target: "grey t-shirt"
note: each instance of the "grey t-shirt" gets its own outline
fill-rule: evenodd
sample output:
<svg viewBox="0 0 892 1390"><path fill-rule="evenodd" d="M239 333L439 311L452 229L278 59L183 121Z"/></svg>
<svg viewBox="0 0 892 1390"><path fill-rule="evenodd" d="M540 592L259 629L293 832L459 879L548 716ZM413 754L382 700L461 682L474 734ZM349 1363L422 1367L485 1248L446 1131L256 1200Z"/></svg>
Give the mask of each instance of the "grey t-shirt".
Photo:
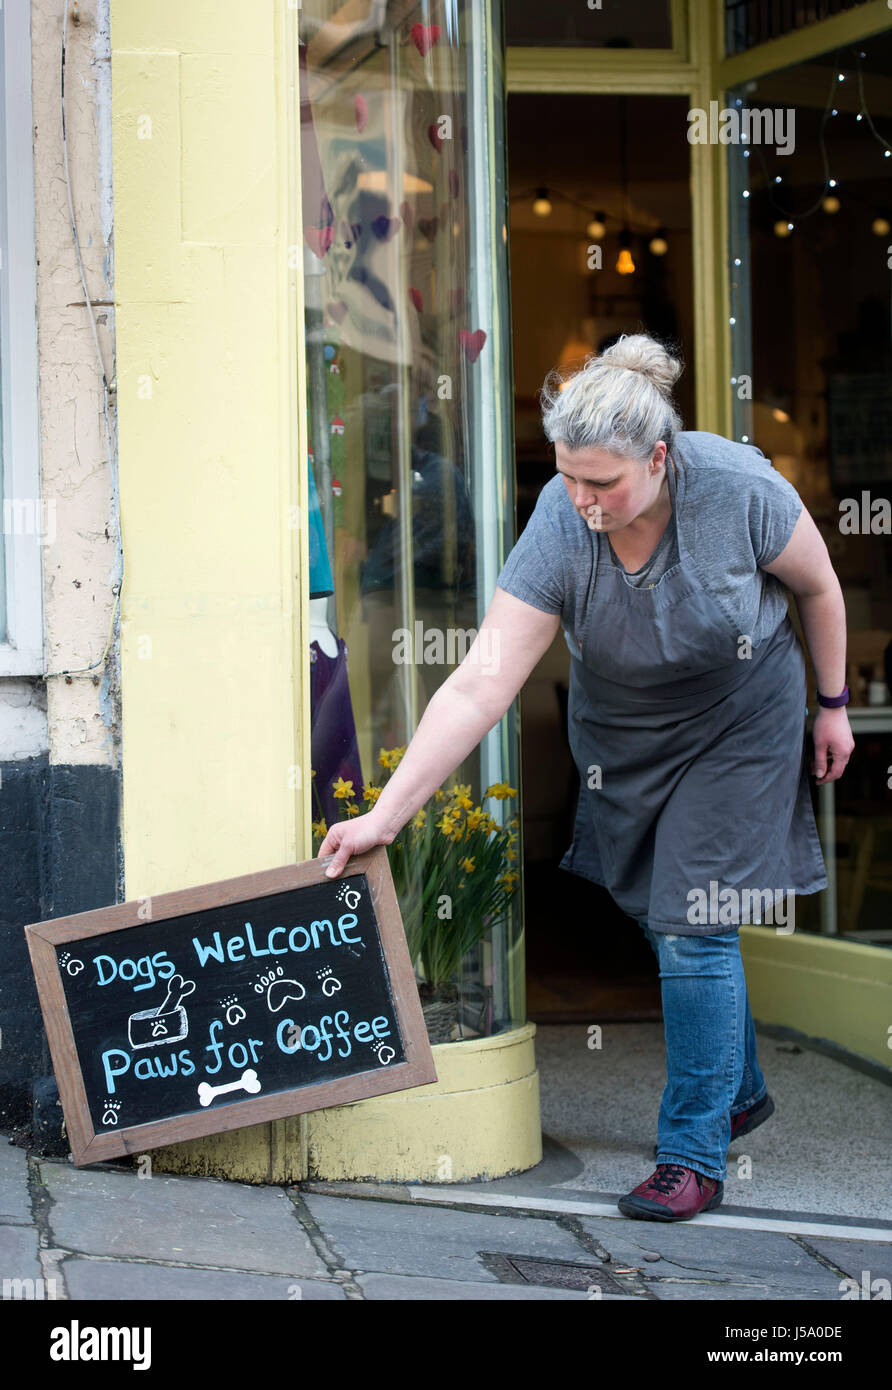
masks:
<svg viewBox="0 0 892 1390"><path fill-rule="evenodd" d="M755 446L738 443L704 431L683 431L676 436L671 452L678 469L675 513L667 529L674 532L673 519L684 548L696 568L699 579L741 635L748 635L754 648L772 635L787 614L786 592L781 582L758 567L776 559L789 540L803 505L798 493ZM574 507L562 478L558 473L542 489L530 521L512 549L496 581L499 587L545 612L560 614L570 650L577 650L587 602L597 603L597 576L600 566L611 561L607 536L591 530Z"/></svg>
<svg viewBox="0 0 892 1390"><path fill-rule="evenodd" d="M653 587L659 580L678 560L679 556L675 518L673 513L657 545L649 558L638 570L628 571L615 552L607 534L610 556L613 563L622 573L626 581L636 587Z"/></svg>

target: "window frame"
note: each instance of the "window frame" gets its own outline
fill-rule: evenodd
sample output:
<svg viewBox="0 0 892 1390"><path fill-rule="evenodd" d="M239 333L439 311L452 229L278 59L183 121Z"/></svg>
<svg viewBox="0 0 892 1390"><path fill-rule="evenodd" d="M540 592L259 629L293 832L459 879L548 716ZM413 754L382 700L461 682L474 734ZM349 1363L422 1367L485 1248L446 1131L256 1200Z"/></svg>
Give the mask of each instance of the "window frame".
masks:
<svg viewBox="0 0 892 1390"><path fill-rule="evenodd" d="M43 674L44 662L42 575L42 516L37 309L30 6L17 5L0 7L0 105L4 131L0 153L0 411L0 498L3 504L0 531L0 562L5 565L6 615L0 614L0 676ZM15 507L7 509L6 500L25 499L33 525L22 533L16 533Z"/></svg>

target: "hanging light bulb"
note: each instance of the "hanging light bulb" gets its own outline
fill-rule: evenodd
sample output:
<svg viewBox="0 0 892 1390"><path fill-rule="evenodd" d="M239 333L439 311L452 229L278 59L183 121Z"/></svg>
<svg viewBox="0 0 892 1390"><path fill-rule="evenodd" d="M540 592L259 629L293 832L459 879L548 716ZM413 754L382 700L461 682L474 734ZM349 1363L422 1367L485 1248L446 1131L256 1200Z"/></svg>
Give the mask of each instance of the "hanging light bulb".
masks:
<svg viewBox="0 0 892 1390"><path fill-rule="evenodd" d="M626 275L635 273L636 267L630 251L632 238L628 228L624 228L620 235L619 240L620 249L615 268L619 274Z"/></svg>
<svg viewBox="0 0 892 1390"><path fill-rule="evenodd" d="M872 232L876 235L882 237L887 236L892 229L892 225L886 217L878 216L872 221Z"/></svg>
<svg viewBox="0 0 892 1390"><path fill-rule="evenodd" d="M649 249L651 253L656 256L662 256L666 254L668 250L667 229L662 226L657 229L655 234L651 239L649 243Z"/></svg>
<svg viewBox="0 0 892 1390"><path fill-rule="evenodd" d="M773 230L775 235L781 238L789 236L793 229L793 223L782 219L775 222Z"/></svg>
<svg viewBox="0 0 892 1390"><path fill-rule="evenodd" d="M829 214L834 214L838 212L841 206L839 198L834 195L826 195L822 201L822 207L825 212Z"/></svg>
<svg viewBox="0 0 892 1390"><path fill-rule="evenodd" d="M595 241L599 241L606 235L606 214L601 211L597 211L593 219L587 226L586 230L589 237Z"/></svg>
<svg viewBox="0 0 892 1390"><path fill-rule="evenodd" d="M547 189L543 187L536 190L536 197L533 203L533 212L539 216L548 216L552 210L552 205L548 197L548 193Z"/></svg>

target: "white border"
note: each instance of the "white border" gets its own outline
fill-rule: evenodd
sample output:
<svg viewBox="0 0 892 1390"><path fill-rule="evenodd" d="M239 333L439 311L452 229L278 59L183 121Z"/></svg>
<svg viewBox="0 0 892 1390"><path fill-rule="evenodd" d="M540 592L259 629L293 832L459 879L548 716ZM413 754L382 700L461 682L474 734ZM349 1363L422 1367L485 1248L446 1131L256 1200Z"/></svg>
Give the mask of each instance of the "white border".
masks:
<svg viewBox="0 0 892 1390"><path fill-rule="evenodd" d="M802 1219L795 1212L788 1217L768 1217L755 1208L751 1215L718 1211L698 1213L689 1224L817 1236L821 1237L885 1243L892 1243L892 1225L880 1227L860 1226L846 1223L846 1218L829 1216L826 1222ZM447 1190L423 1184L414 1184L407 1189L412 1200L419 1203L436 1202L458 1206L471 1205L506 1208L547 1213L559 1213L627 1220L613 1203L607 1204L596 1200L560 1199L499 1193L479 1193L456 1187Z"/></svg>

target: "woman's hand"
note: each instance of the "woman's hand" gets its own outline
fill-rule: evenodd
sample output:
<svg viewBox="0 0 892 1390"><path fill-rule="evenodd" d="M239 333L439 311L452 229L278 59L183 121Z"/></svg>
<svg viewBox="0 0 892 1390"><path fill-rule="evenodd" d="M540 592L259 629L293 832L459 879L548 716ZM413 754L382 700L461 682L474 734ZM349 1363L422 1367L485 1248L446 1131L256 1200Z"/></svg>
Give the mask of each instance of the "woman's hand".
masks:
<svg viewBox="0 0 892 1390"><path fill-rule="evenodd" d="M811 768L818 786L837 779L842 775L854 748L854 741L845 707L833 709L820 707L813 726L813 735L815 755Z"/></svg>
<svg viewBox="0 0 892 1390"><path fill-rule="evenodd" d="M332 877L339 876L349 859L381 844L389 844L395 837L381 816L372 810L366 814L346 821L337 822L331 826L318 851L318 859L334 853L333 861L326 869L326 875Z"/></svg>

